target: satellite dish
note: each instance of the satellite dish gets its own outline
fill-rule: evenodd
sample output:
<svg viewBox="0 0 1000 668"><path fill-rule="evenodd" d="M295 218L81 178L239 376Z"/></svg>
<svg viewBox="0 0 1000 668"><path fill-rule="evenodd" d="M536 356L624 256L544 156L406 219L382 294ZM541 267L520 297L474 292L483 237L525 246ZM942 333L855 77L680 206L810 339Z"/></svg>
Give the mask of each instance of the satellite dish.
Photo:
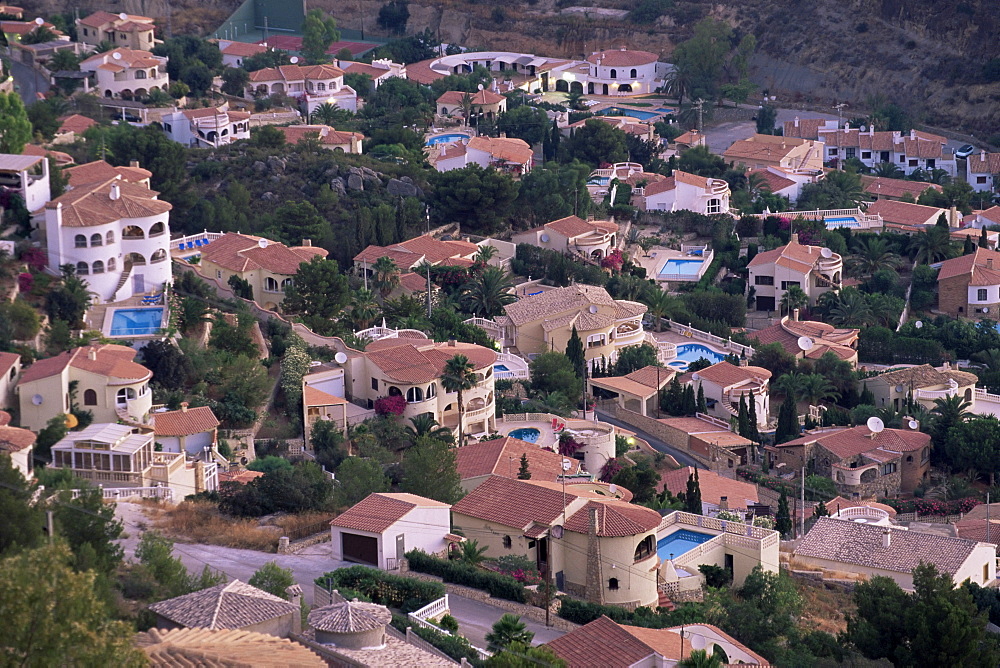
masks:
<svg viewBox="0 0 1000 668"><path fill-rule="evenodd" d="M900 384L901 385L897 385L895 389L897 393L902 393L904 390L904 386Z"/></svg>
<svg viewBox="0 0 1000 668"><path fill-rule="evenodd" d="M696 372L695 371L692 375L692 379L695 380L700 380L700 375Z"/></svg>
<svg viewBox="0 0 1000 668"><path fill-rule="evenodd" d="M38 406L43 404L44 400L43 396L39 394L34 394L36 395L33 395L31 400L33 404L34 405Z"/></svg>
<svg viewBox="0 0 1000 668"><path fill-rule="evenodd" d="M822 257L827 258L832 258L833 254L833 252L830 248L824 247L825 248L821 248L820 252Z"/></svg>
<svg viewBox="0 0 1000 668"><path fill-rule="evenodd" d="M616 484L613 483L609 485L609 493L613 495L617 493L618 489Z"/></svg>
<svg viewBox="0 0 1000 668"><path fill-rule="evenodd" d="M814 340L807 336L802 336L797 339L797 344L800 350L805 351L811 350L814 346Z"/></svg>
<svg viewBox="0 0 1000 668"><path fill-rule="evenodd" d="M258 244L259 248L264 249L268 247L268 240L263 238L262 238L258 240Z"/></svg>
<svg viewBox="0 0 1000 668"><path fill-rule="evenodd" d="M299 62L299 58L295 56L294 56L290 58L291 65L292 64L296 64Z"/></svg>
<svg viewBox="0 0 1000 668"><path fill-rule="evenodd" d="M34 21L35 25L41 26L45 23L44 19L40 17L37 17Z"/></svg>
<svg viewBox="0 0 1000 668"><path fill-rule="evenodd" d="M484 89L483 83L482 85L481 82L478 86L478 90L481 91Z"/></svg>
<svg viewBox="0 0 1000 668"><path fill-rule="evenodd" d="M913 430L915 430L918 428L919 424L916 420L911 419L908 423L909 428Z"/></svg>
<svg viewBox="0 0 1000 668"><path fill-rule="evenodd" d="M550 239L549 235L544 233L540 235L540 239L543 243L547 243Z"/></svg>
<svg viewBox="0 0 1000 668"><path fill-rule="evenodd" d="M591 305L588 310L592 314L596 314L598 310L597 306L595 305Z"/></svg>
<svg viewBox="0 0 1000 668"><path fill-rule="evenodd" d="M919 320L914 323L915 328L920 329L923 327L923 322Z"/></svg>
<svg viewBox="0 0 1000 668"><path fill-rule="evenodd" d="M984 307L983 309L983 313L989 313L989 309L988 307Z"/></svg>
<svg viewBox="0 0 1000 668"><path fill-rule="evenodd" d="M114 59L119 61L122 57L121 53L117 51L116 51L112 53L113 60Z"/></svg>
<svg viewBox="0 0 1000 668"><path fill-rule="evenodd" d="M122 12L122 13L119 14L119 18L122 20L127 20L128 16L127 13Z"/></svg>
<svg viewBox="0 0 1000 668"><path fill-rule="evenodd" d="M873 416L867 420L867 426L872 433L876 434L881 432L885 427L884 422L879 418Z"/></svg>
<svg viewBox="0 0 1000 668"><path fill-rule="evenodd" d="M348 358L346 354L342 352L337 352L334 357L335 361L339 364L344 364Z"/></svg>
<svg viewBox="0 0 1000 668"><path fill-rule="evenodd" d="M571 460L563 458L562 463L562 467L563 471L569 471L572 466L572 464Z"/></svg>
<svg viewBox="0 0 1000 668"><path fill-rule="evenodd" d="M698 635L690 635L691 643L691 647L696 650L703 650L707 645L707 640L704 636Z"/></svg>

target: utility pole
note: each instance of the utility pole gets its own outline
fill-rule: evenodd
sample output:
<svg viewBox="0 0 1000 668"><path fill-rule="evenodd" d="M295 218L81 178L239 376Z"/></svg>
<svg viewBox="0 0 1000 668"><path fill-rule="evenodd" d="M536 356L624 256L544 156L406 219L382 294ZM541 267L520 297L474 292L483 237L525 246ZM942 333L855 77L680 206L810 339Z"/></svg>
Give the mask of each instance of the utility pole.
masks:
<svg viewBox="0 0 1000 668"><path fill-rule="evenodd" d="M802 478L801 487L801 495L800 518L800 537L805 534L804 528L805 516L805 475L806 469L802 466L801 473Z"/></svg>
<svg viewBox="0 0 1000 668"><path fill-rule="evenodd" d="M431 264L425 257L425 261L427 265L427 295L426 299L427 313L427 317L429 321L432 316L432 310L431 293L432 289L431 280ZM429 236L429 226L430 222L429 211L429 206L425 206L426 231Z"/></svg>
<svg viewBox="0 0 1000 668"><path fill-rule="evenodd" d="M697 110L698 114L698 119L697 128L699 133L702 132L703 120L703 108L704 100L700 97L692 106Z"/></svg>
<svg viewBox="0 0 1000 668"><path fill-rule="evenodd" d="M842 103L835 104L834 107L838 112L838 122L837 129L839 130L842 126L842 112L844 107L850 106L845 102L840 102Z"/></svg>

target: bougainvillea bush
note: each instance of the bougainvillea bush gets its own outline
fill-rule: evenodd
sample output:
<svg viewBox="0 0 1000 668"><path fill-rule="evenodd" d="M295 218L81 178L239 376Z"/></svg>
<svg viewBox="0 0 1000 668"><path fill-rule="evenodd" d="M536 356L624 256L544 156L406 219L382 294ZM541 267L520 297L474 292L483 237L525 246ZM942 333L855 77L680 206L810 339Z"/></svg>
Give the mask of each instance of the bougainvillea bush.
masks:
<svg viewBox="0 0 1000 668"><path fill-rule="evenodd" d="M399 394L394 396L382 397L375 400L374 405L374 409L377 415L381 416L392 415L402 415L406 406L406 401L404 397Z"/></svg>
<svg viewBox="0 0 1000 668"><path fill-rule="evenodd" d="M887 499L880 499L880 503L890 506L899 513L916 513L920 515L927 515L942 516L963 514L968 512L973 508L982 503L980 499L972 497L947 501L941 501L930 499L915 499L909 500Z"/></svg>

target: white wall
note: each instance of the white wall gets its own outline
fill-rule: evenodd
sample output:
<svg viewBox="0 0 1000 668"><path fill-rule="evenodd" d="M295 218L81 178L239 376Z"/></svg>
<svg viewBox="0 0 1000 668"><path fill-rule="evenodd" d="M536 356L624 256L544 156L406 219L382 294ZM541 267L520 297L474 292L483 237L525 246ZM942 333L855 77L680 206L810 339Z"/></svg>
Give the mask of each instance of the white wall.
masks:
<svg viewBox="0 0 1000 668"><path fill-rule="evenodd" d="M430 554L437 553L447 548L446 534L450 532L450 507L438 507L428 508L416 507L382 533L360 531L335 526L331 527L332 559L343 560L341 532L377 538L378 547L378 568L387 569L387 560L397 558L396 547L397 536L404 535L405 551L418 549Z"/></svg>

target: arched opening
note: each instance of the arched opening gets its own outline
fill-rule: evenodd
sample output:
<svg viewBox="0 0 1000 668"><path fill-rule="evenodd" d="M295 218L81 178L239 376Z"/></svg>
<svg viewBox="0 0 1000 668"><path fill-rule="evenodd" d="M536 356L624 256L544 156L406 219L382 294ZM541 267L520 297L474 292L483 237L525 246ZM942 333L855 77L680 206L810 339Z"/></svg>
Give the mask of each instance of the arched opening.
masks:
<svg viewBox="0 0 1000 668"><path fill-rule="evenodd" d="M324 82L320 82L316 84L316 87L317 91L325 91L326 89L326 85Z"/></svg>
<svg viewBox="0 0 1000 668"><path fill-rule="evenodd" d="M113 244L115 242L115 238L114 231L108 231L106 235L106 244L109 245Z"/></svg>
<svg viewBox="0 0 1000 668"><path fill-rule="evenodd" d="M135 99L140 99L147 96L148 92L145 88L140 88L135 90L134 95Z"/></svg>
<svg viewBox="0 0 1000 668"><path fill-rule="evenodd" d="M152 225L149 230L149 237L157 236L165 233L165 225L161 222L157 222Z"/></svg>
<svg viewBox="0 0 1000 668"><path fill-rule="evenodd" d="M637 78L637 69L634 68L630 70L630 78L634 79Z"/></svg>
<svg viewBox="0 0 1000 668"><path fill-rule="evenodd" d="M257 95L263 96L268 94L268 87L264 84L257 86L255 91Z"/></svg>
<svg viewBox="0 0 1000 668"><path fill-rule="evenodd" d="M402 396L402 392L399 388L391 385L388 389L388 396L392 397L393 396Z"/></svg>
<svg viewBox="0 0 1000 668"><path fill-rule="evenodd" d="M85 235L80 234L75 236L75 248L87 248L87 239Z"/></svg>
<svg viewBox="0 0 1000 668"><path fill-rule="evenodd" d="M271 292L279 292L279 284L274 278L270 277L265 278L264 286L265 290Z"/></svg>
<svg viewBox="0 0 1000 668"><path fill-rule="evenodd" d="M569 90L571 92L583 94L583 86L581 82L574 81L570 83Z"/></svg>
<svg viewBox="0 0 1000 668"><path fill-rule="evenodd" d="M617 578L610 578L608 581L608 589L614 591L619 590L619 582Z"/></svg>
<svg viewBox="0 0 1000 668"><path fill-rule="evenodd" d="M603 95L607 96L609 92L609 88L608 84L603 84L602 87L602 95Z"/></svg>
<svg viewBox="0 0 1000 668"><path fill-rule="evenodd" d="M419 387L412 387L407 390L406 398L408 403L424 401L424 396L423 389Z"/></svg>
<svg viewBox="0 0 1000 668"><path fill-rule="evenodd" d="M103 240L102 235L98 234L92 234L90 240L90 246L103 246Z"/></svg>
<svg viewBox="0 0 1000 668"><path fill-rule="evenodd" d="M618 91L622 93L630 93L632 92L632 88L630 84L620 84L618 88Z"/></svg>
<svg viewBox="0 0 1000 668"><path fill-rule="evenodd" d="M126 405L127 401L134 400L136 397L136 391L132 388L121 388L116 395L116 405L121 406Z"/></svg>
<svg viewBox="0 0 1000 668"><path fill-rule="evenodd" d="M165 249L157 249L152 255L150 259L151 263L155 263L164 261L167 259L167 255Z"/></svg>
<svg viewBox="0 0 1000 668"><path fill-rule="evenodd" d="M595 89L593 81L588 83L587 92L589 94L594 94Z"/></svg>
<svg viewBox="0 0 1000 668"><path fill-rule="evenodd" d="M281 289L283 292L293 285L293 280L290 278L286 278L281 281Z"/></svg>
<svg viewBox="0 0 1000 668"><path fill-rule="evenodd" d="M283 83L278 83L272 84L271 89L271 94L283 94L285 90Z"/></svg>
<svg viewBox="0 0 1000 668"><path fill-rule="evenodd" d="M113 93L110 89L106 89L104 92L104 97L108 98L112 98L113 97Z"/></svg>
<svg viewBox="0 0 1000 668"><path fill-rule="evenodd" d="M84 393L84 397L83 401L85 406L97 406L97 394L95 390L91 389L87 389Z"/></svg>
<svg viewBox="0 0 1000 668"><path fill-rule="evenodd" d="M116 262L115 258L109 258L107 262L107 269L110 273L110 271L115 271L116 269Z"/></svg>
<svg viewBox="0 0 1000 668"><path fill-rule="evenodd" d="M470 412L484 408L485 408L486 404L485 399L478 397L473 399L466 404L466 411Z"/></svg>
<svg viewBox="0 0 1000 668"><path fill-rule="evenodd" d="M87 263L81 261L76 264L76 275L89 275L89 267Z"/></svg>
<svg viewBox="0 0 1000 668"><path fill-rule="evenodd" d="M612 79L616 79L617 77L617 70L615 69L611 69L610 72L610 78Z"/></svg>
<svg viewBox="0 0 1000 668"><path fill-rule="evenodd" d="M971 388L967 388L964 393L964 400L967 401L971 402L972 400L972 390Z"/></svg>
<svg viewBox="0 0 1000 668"><path fill-rule="evenodd" d="M506 549L511 549L512 545L512 541L511 536L507 535L505 536L504 536L502 540L503 546Z"/></svg>
<svg viewBox="0 0 1000 668"><path fill-rule="evenodd" d="M133 265L139 266L140 265L146 265L146 258L142 254L133 252L128 254L127 258L127 262L129 262Z"/></svg>
<svg viewBox="0 0 1000 668"><path fill-rule="evenodd" d="M562 80L556 80L556 92L569 92L569 82Z"/></svg>
<svg viewBox="0 0 1000 668"><path fill-rule="evenodd" d="M141 239L145 238L145 234L141 228L135 225L128 225L123 232L123 239L129 240L130 239Z"/></svg>
<svg viewBox="0 0 1000 668"><path fill-rule="evenodd" d="M442 106L441 108L440 115L447 115L448 113L448 111L446 107Z"/></svg>
<svg viewBox="0 0 1000 668"><path fill-rule="evenodd" d="M652 535L648 535L639 542L634 553L634 560L639 561L646 558L654 553L654 538Z"/></svg>
<svg viewBox="0 0 1000 668"><path fill-rule="evenodd" d="M436 388L436 384L433 383L428 386L426 393L426 396L428 399L437 396Z"/></svg>
<svg viewBox="0 0 1000 668"><path fill-rule="evenodd" d="M104 265L103 261L98 260L93 263L92 272L94 274L103 274L105 269L104 270Z"/></svg>
<svg viewBox="0 0 1000 668"><path fill-rule="evenodd" d="M137 70L135 74L135 79L146 79L147 75L145 71L143 70Z"/></svg>
<svg viewBox="0 0 1000 668"><path fill-rule="evenodd" d="M860 483L867 483L872 482L877 475L877 471L874 469L870 469L863 471L860 477Z"/></svg>
<svg viewBox="0 0 1000 668"><path fill-rule="evenodd" d="M591 252L591 258L599 260L603 257L603 253L601 249L595 249L595 250Z"/></svg>

